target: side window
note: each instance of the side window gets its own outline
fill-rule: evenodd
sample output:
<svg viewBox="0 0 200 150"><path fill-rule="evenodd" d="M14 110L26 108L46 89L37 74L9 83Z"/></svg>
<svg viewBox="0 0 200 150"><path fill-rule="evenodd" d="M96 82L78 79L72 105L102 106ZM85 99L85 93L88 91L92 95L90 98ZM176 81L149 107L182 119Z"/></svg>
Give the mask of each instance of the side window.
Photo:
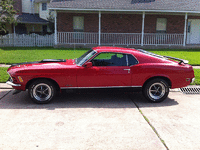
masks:
<svg viewBox="0 0 200 150"><path fill-rule="evenodd" d="M112 53L102 53L100 54L91 61L93 64L93 66L127 66L126 58L126 54Z"/></svg>
<svg viewBox="0 0 200 150"><path fill-rule="evenodd" d="M133 65L138 64L138 62L132 55L128 55L128 66L132 66Z"/></svg>

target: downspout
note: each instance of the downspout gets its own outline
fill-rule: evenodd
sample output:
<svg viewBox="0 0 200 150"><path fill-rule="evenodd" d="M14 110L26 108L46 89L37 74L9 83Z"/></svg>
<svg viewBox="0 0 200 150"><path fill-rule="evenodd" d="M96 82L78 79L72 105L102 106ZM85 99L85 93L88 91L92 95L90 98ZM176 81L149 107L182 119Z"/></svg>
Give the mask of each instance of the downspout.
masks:
<svg viewBox="0 0 200 150"><path fill-rule="evenodd" d="M101 44L101 12L99 10L99 47Z"/></svg>
<svg viewBox="0 0 200 150"><path fill-rule="evenodd" d="M54 26L54 37L55 45L57 45L57 14L56 10L54 11L55 13Z"/></svg>
<svg viewBox="0 0 200 150"><path fill-rule="evenodd" d="M144 44L144 24L145 16L145 12L143 12L142 19L142 33L141 42L141 46L145 45Z"/></svg>
<svg viewBox="0 0 200 150"><path fill-rule="evenodd" d="M186 12L185 16L185 20L184 33L184 37L183 46L187 45L186 44L186 40L187 26L187 22L188 14Z"/></svg>

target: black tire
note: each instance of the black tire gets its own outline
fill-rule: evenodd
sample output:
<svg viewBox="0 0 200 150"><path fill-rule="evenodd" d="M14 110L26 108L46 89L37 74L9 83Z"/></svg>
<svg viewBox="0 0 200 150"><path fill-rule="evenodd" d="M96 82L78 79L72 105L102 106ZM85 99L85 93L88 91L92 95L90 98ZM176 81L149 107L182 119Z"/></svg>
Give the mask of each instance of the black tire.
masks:
<svg viewBox="0 0 200 150"><path fill-rule="evenodd" d="M39 79L35 81L34 81L29 87L28 91L29 95L33 102L40 104L45 104L50 102L56 94L56 89L53 83L47 80L43 79Z"/></svg>
<svg viewBox="0 0 200 150"><path fill-rule="evenodd" d="M165 80L157 78L158 79L153 79L148 82L143 88L143 94L146 99L150 102L156 103L164 101L167 97L169 93L169 86L167 82Z"/></svg>

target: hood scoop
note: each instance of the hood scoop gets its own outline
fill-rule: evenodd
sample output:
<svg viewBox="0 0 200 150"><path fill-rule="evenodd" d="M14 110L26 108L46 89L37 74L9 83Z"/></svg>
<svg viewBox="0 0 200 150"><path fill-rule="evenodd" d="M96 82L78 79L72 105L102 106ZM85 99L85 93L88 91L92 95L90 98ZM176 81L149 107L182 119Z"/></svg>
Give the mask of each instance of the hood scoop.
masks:
<svg viewBox="0 0 200 150"><path fill-rule="evenodd" d="M44 59L38 63L42 63L55 62L66 62L66 60L64 59Z"/></svg>
<svg viewBox="0 0 200 150"><path fill-rule="evenodd" d="M44 59L40 61L31 62L27 62L12 64L11 67L20 65L31 64L45 63L59 62L66 62L66 60L64 59Z"/></svg>

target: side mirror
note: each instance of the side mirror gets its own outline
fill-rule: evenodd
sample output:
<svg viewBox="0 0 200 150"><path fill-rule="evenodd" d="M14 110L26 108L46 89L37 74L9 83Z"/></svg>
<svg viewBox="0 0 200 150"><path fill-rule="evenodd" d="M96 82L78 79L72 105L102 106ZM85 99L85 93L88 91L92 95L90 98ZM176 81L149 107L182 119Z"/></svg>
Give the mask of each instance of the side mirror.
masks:
<svg viewBox="0 0 200 150"><path fill-rule="evenodd" d="M87 68L93 67L92 66L92 62L88 62L83 65L83 66Z"/></svg>

